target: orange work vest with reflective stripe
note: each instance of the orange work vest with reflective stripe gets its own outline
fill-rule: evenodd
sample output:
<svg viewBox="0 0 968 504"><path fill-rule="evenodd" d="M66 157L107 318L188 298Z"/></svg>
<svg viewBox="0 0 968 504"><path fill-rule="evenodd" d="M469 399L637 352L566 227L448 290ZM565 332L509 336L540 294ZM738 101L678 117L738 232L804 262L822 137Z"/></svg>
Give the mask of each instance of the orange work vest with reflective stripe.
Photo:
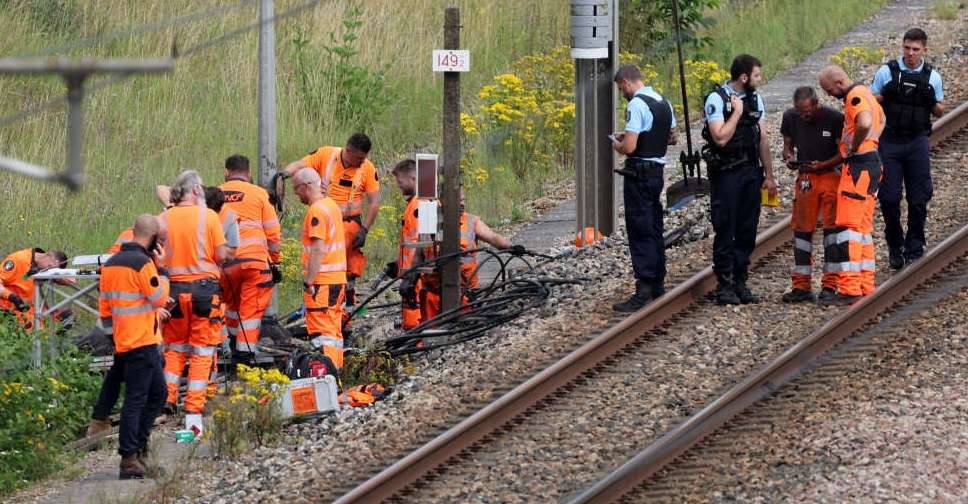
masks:
<svg viewBox="0 0 968 504"><path fill-rule="evenodd" d="M412 267L416 252L416 248L404 245L416 243L419 239L418 228L417 210L419 201L416 197L410 197L402 215L398 252L398 270L401 275L408 269Z"/></svg>
<svg viewBox="0 0 968 504"><path fill-rule="evenodd" d="M223 209L230 209L238 218L240 237L240 244L236 252L236 259L254 259L258 261L279 262L281 246L280 223L274 207L270 203L267 191L256 185L240 180L230 180L219 186L225 196L225 203Z"/></svg>
<svg viewBox="0 0 968 504"><path fill-rule="evenodd" d="M112 334L116 353L124 353L146 345L160 344L162 340L156 309L164 306L169 298L169 280L160 274L145 249L136 243L127 243L102 266L99 288L99 313L103 330Z"/></svg>
<svg viewBox="0 0 968 504"><path fill-rule="evenodd" d="M129 242L133 240L133 227L129 227L123 231L119 234L116 240L107 251L108 254L115 254L119 252L122 245Z"/></svg>
<svg viewBox="0 0 968 504"><path fill-rule="evenodd" d="M226 243L220 219L214 211L197 205L169 207L161 216L167 230L167 238L165 242L165 265L172 281L187 282L206 278L219 279L219 272L216 256L216 248Z"/></svg>
<svg viewBox="0 0 968 504"><path fill-rule="evenodd" d="M302 159L307 165L317 171L326 187L326 196L330 197L338 206L343 217L361 215L363 207L363 195L367 192L379 191L379 177L375 167L370 160L364 160L360 167L346 169L342 164L341 153L342 149L335 147L321 147Z"/></svg>
<svg viewBox="0 0 968 504"><path fill-rule="evenodd" d="M32 305L34 290L34 282L30 275L34 267L33 258L35 251L42 251L38 249L25 249L9 254L0 265L0 282L6 292L0 293L0 309L12 311L16 307L5 298L11 293L15 294L27 303Z"/></svg>
<svg viewBox="0 0 968 504"><path fill-rule="evenodd" d="M302 258L303 276L308 272L310 253L310 247L314 239L322 240L323 245L323 251L318 272L313 282L314 284L329 285L346 283L346 258L345 241L342 218L339 208L331 198L323 197L310 205L304 219L302 238L303 249Z"/></svg>

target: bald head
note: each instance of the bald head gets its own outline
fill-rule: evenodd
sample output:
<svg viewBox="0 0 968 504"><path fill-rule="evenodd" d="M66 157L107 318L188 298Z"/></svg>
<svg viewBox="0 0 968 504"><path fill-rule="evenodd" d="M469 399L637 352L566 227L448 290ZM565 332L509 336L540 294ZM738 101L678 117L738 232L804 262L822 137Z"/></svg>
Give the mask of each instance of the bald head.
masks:
<svg viewBox="0 0 968 504"><path fill-rule="evenodd" d="M136 219L133 228L133 234L135 239L139 241L144 240L148 243L152 238L159 233L160 227L157 217L150 214L141 214Z"/></svg>
<svg viewBox="0 0 968 504"><path fill-rule="evenodd" d="M318 173L314 170L310 168L302 168L293 176L293 189L303 204L310 205L322 196L323 189L321 179Z"/></svg>
<svg viewBox="0 0 968 504"><path fill-rule="evenodd" d="M822 69L819 75L819 85L831 96L838 98L843 98L848 90L853 84L851 80L844 69L835 65L831 65Z"/></svg>

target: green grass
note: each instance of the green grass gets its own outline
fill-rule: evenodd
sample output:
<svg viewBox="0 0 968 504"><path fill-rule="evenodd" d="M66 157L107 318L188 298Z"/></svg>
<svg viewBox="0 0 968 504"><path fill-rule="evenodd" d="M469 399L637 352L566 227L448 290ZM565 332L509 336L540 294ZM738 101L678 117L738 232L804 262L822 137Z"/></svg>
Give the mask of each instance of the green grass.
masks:
<svg viewBox="0 0 968 504"><path fill-rule="evenodd" d="M964 4L958 0L936 0L931 7L934 17L944 20L953 20L957 18L959 9L963 8Z"/></svg>

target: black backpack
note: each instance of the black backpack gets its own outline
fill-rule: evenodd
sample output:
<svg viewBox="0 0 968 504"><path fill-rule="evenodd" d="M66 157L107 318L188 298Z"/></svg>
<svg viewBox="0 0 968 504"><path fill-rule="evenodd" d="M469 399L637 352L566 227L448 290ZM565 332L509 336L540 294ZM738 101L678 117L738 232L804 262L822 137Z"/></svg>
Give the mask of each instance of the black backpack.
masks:
<svg viewBox="0 0 968 504"><path fill-rule="evenodd" d="M321 377L327 375L334 376L339 384L338 369L329 357L316 350L308 350L296 349L290 355L286 363L284 371L287 376L292 380L312 377Z"/></svg>

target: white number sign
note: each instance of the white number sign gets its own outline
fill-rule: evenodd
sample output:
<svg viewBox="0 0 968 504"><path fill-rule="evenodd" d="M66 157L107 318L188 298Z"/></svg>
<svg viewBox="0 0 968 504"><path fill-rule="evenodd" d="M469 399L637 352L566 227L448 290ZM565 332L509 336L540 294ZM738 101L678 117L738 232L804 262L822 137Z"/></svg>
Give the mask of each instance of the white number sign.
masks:
<svg viewBox="0 0 968 504"><path fill-rule="evenodd" d="M470 54L468 50L433 50L433 72L469 72L470 68Z"/></svg>

